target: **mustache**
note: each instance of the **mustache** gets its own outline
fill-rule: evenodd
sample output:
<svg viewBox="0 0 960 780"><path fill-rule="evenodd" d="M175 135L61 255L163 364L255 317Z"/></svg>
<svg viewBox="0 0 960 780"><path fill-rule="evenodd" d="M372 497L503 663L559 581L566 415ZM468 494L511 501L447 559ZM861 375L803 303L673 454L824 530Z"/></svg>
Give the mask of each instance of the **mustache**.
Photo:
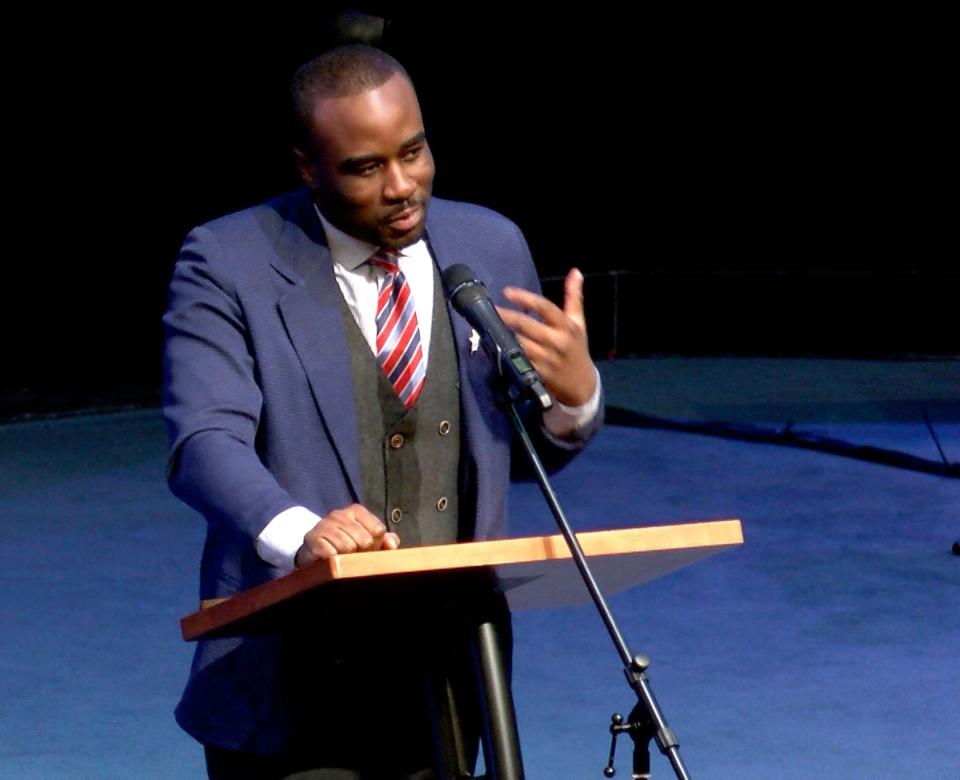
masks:
<svg viewBox="0 0 960 780"><path fill-rule="evenodd" d="M421 208L425 206L426 200L419 198L412 198L392 208L383 216L383 222L388 222L398 215L411 209L419 207Z"/></svg>

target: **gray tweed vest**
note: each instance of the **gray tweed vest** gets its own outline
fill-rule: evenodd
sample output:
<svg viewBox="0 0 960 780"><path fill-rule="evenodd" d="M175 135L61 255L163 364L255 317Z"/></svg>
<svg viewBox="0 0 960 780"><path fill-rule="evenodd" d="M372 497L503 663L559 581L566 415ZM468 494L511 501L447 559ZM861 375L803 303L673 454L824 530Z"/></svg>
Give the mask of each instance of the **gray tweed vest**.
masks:
<svg viewBox="0 0 960 780"><path fill-rule="evenodd" d="M363 504L399 536L403 547L457 542L459 525L458 485L460 450L459 376L452 329L438 271L434 265L434 297L432 331L426 380L420 396L412 409L407 410L385 377L346 304L342 304L358 418L360 463L363 477Z"/></svg>

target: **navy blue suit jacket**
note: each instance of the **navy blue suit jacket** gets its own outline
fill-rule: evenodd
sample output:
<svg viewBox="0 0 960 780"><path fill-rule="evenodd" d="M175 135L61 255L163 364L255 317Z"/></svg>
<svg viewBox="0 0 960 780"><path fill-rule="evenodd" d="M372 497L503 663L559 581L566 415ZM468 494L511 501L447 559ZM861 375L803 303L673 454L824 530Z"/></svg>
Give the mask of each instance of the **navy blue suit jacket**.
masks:
<svg viewBox="0 0 960 780"><path fill-rule="evenodd" d="M172 491L207 518L208 532L201 563L201 598L227 597L280 574L257 556L253 542L272 517L297 504L320 514L363 500L356 413L340 296L323 230L307 190L300 190L196 228L187 237L174 271L165 323L164 410L171 444L168 471ZM277 695L278 636L201 641L177 716L180 725L202 742L261 753L282 751L289 729L283 704ZM505 534L512 431L508 417L494 405L492 365L483 351L470 351L471 328L457 313L451 313L460 375L462 443L460 501L462 516L473 520L473 538L492 538ZM433 198L429 207L425 234L440 270L454 263L467 263L488 285L492 299L501 304L504 285L540 289L534 267L520 229L502 216L481 207ZM545 442L548 460L563 462L584 443L560 447Z"/></svg>

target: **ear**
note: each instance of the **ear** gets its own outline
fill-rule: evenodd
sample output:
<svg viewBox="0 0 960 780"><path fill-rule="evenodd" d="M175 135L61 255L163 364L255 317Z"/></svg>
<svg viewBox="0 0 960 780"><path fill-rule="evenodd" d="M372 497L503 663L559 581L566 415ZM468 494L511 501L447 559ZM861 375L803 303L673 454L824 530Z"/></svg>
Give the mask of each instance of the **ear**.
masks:
<svg viewBox="0 0 960 780"><path fill-rule="evenodd" d="M294 147L293 151L296 164L303 182L306 187L312 190L317 189L319 185L316 167L310 156L298 147Z"/></svg>

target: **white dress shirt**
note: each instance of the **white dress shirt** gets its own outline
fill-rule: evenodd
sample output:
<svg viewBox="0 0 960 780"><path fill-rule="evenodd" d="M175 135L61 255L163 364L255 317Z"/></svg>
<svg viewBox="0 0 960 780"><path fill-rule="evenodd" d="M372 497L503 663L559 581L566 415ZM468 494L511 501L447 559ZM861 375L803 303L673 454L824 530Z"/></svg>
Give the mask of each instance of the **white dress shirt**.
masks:
<svg viewBox="0 0 960 780"><path fill-rule="evenodd" d="M379 286L385 274L384 270L366 262L379 248L348 235L329 223L318 210L333 260L336 279L348 307L372 352L376 354L376 314ZM265 561L285 571L292 571L296 554L303 542L304 537L322 518L304 507L294 506L280 513L267 524L256 540L257 554ZM398 263L410 286L414 299L420 332L424 364L428 365L434 297L434 263L426 242L422 239L400 252ZM592 422L598 412L601 395L600 379L598 374L594 396L581 407L569 407L557 402L544 416L544 425L550 438L561 444Z"/></svg>

